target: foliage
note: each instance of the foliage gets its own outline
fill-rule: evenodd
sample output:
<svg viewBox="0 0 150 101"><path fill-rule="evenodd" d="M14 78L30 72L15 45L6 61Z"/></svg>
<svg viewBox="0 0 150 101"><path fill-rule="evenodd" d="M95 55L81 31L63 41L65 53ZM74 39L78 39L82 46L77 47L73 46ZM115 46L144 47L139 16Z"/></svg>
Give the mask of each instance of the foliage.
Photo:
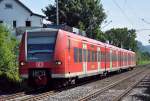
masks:
<svg viewBox="0 0 150 101"><path fill-rule="evenodd" d="M114 28L107 31L106 32L107 38L109 41L109 43L118 47L121 47L129 50L130 49L134 51L137 51L137 43L135 39L136 37L136 31L132 29L130 30L126 28L120 28L114 29Z"/></svg>
<svg viewBox="0 0 150 101"><path fill-rule="evenodd" d="M100 26L103 20L104 20L106 16L102 7L100 0L58 0L59 10L59 18L60 24L66 24L72 27L76 27L86 31L88 33L87 35L88 37L96 39L97 34L102 34L99 37L101 36L104 37L102 33L95 33L96 31L100 32ZM54 5L50 4L50 5L46 7L43 11L48 18L48 20L52 21L52 22L56 23L56 5Z"/></svg>
<svg viewBox="0 0 150 101"><path fill-rule="evenodd" d="M19 80L17 64L17 56L16 54L17 50L16 52L17 48L17 43L16 39L12 36L11 36L10 32L7 28L2 25L0 25L0 58L1 56L0 61L0 75L5 75L12 80Z"/></svg>
<svg viewBox="0 0 150 101"><path fill-rule="evenodd" d="M150 53L146 52L142 52L138 51L136 52L137 58L137 64L146 64L150 63Z"/></svg>

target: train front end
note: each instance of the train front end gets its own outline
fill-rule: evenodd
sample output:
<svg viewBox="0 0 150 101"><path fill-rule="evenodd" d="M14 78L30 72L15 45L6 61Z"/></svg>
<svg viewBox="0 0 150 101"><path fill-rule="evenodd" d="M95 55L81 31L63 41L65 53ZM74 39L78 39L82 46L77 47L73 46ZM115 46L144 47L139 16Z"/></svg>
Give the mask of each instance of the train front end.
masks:
<svg viewBox="0 0 150 101"><path fill-rule="evenodd" d="M37 30L31 30L26 32L23 36L20 47L19 62L19 69L20 75L23 79L27 79L29 84L33 86L35 85L40 86L44 86L48 84L49 79L51 79L51 72L53 67L55 66L54 57L55 46L58 32L58 30L54 29L45 30L41 29Z"/></svg>

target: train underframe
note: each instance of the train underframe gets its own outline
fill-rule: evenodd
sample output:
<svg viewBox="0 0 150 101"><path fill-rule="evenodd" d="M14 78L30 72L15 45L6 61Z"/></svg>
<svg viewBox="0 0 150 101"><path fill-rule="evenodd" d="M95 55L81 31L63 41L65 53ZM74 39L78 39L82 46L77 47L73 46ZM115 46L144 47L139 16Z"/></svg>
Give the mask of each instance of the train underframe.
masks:
<svg viewBox="0 0 150 101"><path fill-rule="evenodd" d="M70 85L78 83L78 81L80 81L82 80L77 77L67 78L52 78L51 75L51 71L47 69L30 69L29 72L28 85L32 87L38 87L45 86L58 87ZM101 74L93 76L94 77L95 77L99 78L104 77L110 74L110 72L106 71L102 74ZM131 70L135 67L131 67L129 68L123 69L119 69L116 71L114 72L120 72L124 70ZM82 78L82 79L86 79L91 77L87 77L86 78Z"/></svg>
<svg viewBox="0 0 150 101"><path fill-rule="evenodd" d="M29 86L34 87L49 86L57 87L61 86L65 86L73 84L75 84L78 78L77 77L69 78L52 78L51 75L51 71L47 69L30 69L29 72L29 77L27 81Z"/></svg>

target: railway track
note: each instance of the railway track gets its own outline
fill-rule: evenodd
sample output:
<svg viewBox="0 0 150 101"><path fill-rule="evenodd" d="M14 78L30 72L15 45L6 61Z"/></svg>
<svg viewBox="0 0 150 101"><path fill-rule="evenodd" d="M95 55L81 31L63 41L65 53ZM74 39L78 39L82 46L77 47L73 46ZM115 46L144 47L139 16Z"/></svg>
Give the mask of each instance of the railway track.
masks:
<svg viewBox="0 0 150 101"><path fill-rule="evenodd" d="M128 94L133 88L134 90L134 87L140 83L147 75L146 74L143 76L137 81L131 85L129 86L131 87L129 87L122 93L118 96L113 99L112 101L121 101L124 96L125 98L126 94Z"/></svg>
<svg viewBox="0 0 150 101"><path fill-rule="evenodd" d="M49 99L47 98L53 95L55 95L64 90L74 88L78 86L83 85L91 82L88 82L90 81L82 83L81 84L77 84L77 85L64 88L59 88L61 89L47 91L43 93L35 94L34 93L32 90L33 93L31 94L28 92L29 93L25 92L21 92L14 94L1 97L3 96L0 96L0 101L17 101L15 100L20 101L38 101L42 100L46 99L44 100ZM142 72L141 70L140 72ZM135 73L134 75L136 75ZM81 98L80 100L82 100Z"/></svg>
<svg viewBox="0 0 150 101"><path fill-rule="evenodd" d="M25 96L25 92L20 92L13 94L9 95L5 95L0 97L0 101L3 100L3 101L6 100L10 100L23 96Z"/></svg>
<svg viewBox="0 0 150 101"><path fill-rule="evenodd" d="M125 94L124 97L122 97L121 101L138 101L136 100L143 101L150 101L149 95L150 95L149 91L150 89L150 74L148 75L139 83L130 91L128 92L130 93Z"/></svg>
<svg viewBox="0 0 150 101"><path fill-rule="evenodd" d="M42 99L42 96L47 97L44 95L50 95L51 93L51 95L56 93L57 92L52 90L48 91L43 92L45 91L42 92L44 93L40 93L42 91L39 91L44 89L37 89L35 90L31 90L24 92L19 92L14 94L1 96L0 99L0 101L37 101L35 100L39 98L37 97L41 97ZM38 95L37 92L39 92L39 93Z"/></svg>
<svg viewBox="0 0 150 101"><path fill-rule="evenodd" d="M147 74L149 72L150 72L149 70L148 72L146 68L145 70L141 71L139 71L131 75L127 76L127 77L113 83L101 89L98 89L98 90L87 95L77 100L80 101L104 101L107 99L107 100L108 101L120 101L122 97L123 97L138 84ZM113 89L118 86L120 86L118 85L122 83L123 82L127 82L125 81L129 82L131 80L128 80L134 77L136 78L138 77L139 79L135 82L131 82L129 87L128 87L122 91L117 90L119 91L118 95L116 92L118 91ZM109 94L112 96L108 99L107 98L108 96L109 98ZM115 94L113 95L109 93L113 93ZM139 75L141 76L136 76ZM143 76L142 74L143 72ZM114 92L111 92L112 91Z"/></svg>
<svg viewBox="0 0 150 101"><path fill-rule="evenodd" d="M55 93L59 93L59 91L50 91L43 93L30 97L23 99L19 100L22 101L36 101L45 100L49 98L47 97L57 94Z"/></svg>

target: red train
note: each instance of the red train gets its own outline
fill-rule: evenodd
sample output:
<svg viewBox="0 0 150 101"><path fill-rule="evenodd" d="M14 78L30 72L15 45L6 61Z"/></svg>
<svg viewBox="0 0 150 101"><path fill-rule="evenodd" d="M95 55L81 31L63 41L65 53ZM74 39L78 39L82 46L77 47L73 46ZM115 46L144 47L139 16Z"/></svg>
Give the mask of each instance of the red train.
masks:
<svg viewBox="0 0 150 101"><path fill-rule="evenodd" d="M102 74L109 72L116 71L121 69L125 69L132 68L136 65L135 53L134 52L123 49L104 43L82 36L60 29L45 28L41 28L41 29L30 30L25 33L22 38L20 46L19 63L19 71L22 78L27 79L32 82L29 83L40 85L45 85L49 82L51 83L54 81L71 81L71 82L77 79Z"/></svg>

